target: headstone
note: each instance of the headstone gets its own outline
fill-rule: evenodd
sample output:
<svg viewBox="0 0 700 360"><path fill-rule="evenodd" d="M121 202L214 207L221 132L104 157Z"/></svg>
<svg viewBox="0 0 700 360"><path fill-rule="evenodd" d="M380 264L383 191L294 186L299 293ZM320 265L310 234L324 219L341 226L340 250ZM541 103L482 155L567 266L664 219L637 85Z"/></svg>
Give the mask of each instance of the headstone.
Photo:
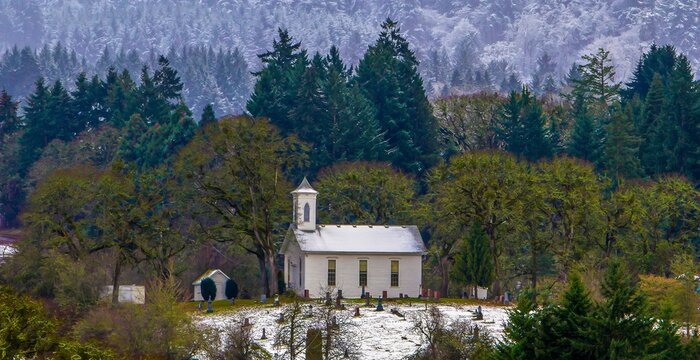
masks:
<svg viewBox="0 0 700 360"><path fill-rule="evenodd" d="M267 300L267 296L264 294L262 294L260 299L260 303L262 304L266 304Z"/></svg>
<svg viewBox="0 0 700 360"><path fill-rule="evenodd" d="M369 307L370 305L370 296L368 292L365 296L365 306Z"/></svg>
<svg viewBox="0 0 700 360"><path fill-rule="evenodd" d="M251 326L249 318L246 318L245 317L243 326L246 327L247 327Z"/></svg>
<svg viewBox="0 0 700 360"><path fill-rule="evenodd" d="M362 286L361 291L361 298L365 298L366 295L365 290L365 286Z"/></svg>
<svg viewBox="0 0 700 360"><path fill-rule="evenodd" d="M333 316L331 320L331 327L338 330L339 326L337 322L337 317L335 316Z"/></svg>
<svg viewBox="0 0 700 360"><path fill-rule="evenodd" d="M263 340L267 339L266 334L266 330L267 329L263 328L263 332L262 335L261 340Z"/></svg>
<svg viewBox="0 0 700 360"><path fill-rule="evenodd" d="M212 313L213 311L213 309L211 297L209 297L207 308L207 313Z"/></svg>
<svg viewBox="0 0 700 360"><path fill-rule="evenodd" d="M482 310L480 305L479 307L478 305L477 310L474 316L474 320L483 320L483 315Z"/></svg>
<svg viewBox="0 0 700 360"><path fill-rule="evenodd" d="M423 288L422 290L421 288L421 294L418 296L423 298L427 297L427 289Z"/></svg>
<svg viewBox="0 0 700 360"><path fill-rule="evenodd" d="M284 316L284 312L280 312L280 316L277 321L280 323L283 323L285 320Z"/></svg>
<svg viewBox="0 0 700 360"><path fill-rule="evenodd" d="M356 317L360 317L360 311L359 307L355 307L355 312L353 316Z"/></svg>
<svg viewBox="0 0 700 360"><path fill-rule="evenodd" d="M330 306L331 304L331 297L330 292L326 292L325 295L325 304L326 306Z"/></svg>
<svg viewBox="0 0 700 360"><path fill-rule="evenodd" d="M202 302L199 302L198 305L198 310L201 311L202 311L203 307L202 306Z"/></svg>
<svg viewBox="0 0 700 360"><path fill-rule="evenodd" d="M349 359L349 352L347 348L344 351L344 353L343 358L345 359Z"/></svg>
<svg viewBox="0 0 700 360"><path fill-rule="evenodd" d="M440 293L439 291L435 291L435 301L438 302L439 302L440 298Z"/></svg>
<svg viewBox="0 0 700 360"><path fill-rule="evenodd" d="M476 326L475 324L473 332L475 340L479 338L479 334L480 330L477 324Z"/></svg>
<svg viewBox="0 0 700 360"><path fill-rule="evenodd" d="M341 299L343 298L342 291L341 289L338 289L337 294L337 298Z"/></svg>
<svg viewBox="0 0 700 360"><path fill-rule="evenodd" d="M277 307L281 304L280 303L279 295L276 295L274 299L274 303L273 303L275 307Z"/></svg>
<svg viewBox="0 0 700 360"><path fill-rule="evenodd" d="M322 333L320 329L308 329L306 339L306 360L322 360L322 354L323 356L322 347Z"/></svg>
<svg viewBox="0 0 700 360"><path fill-rule="evenodd" d="M339 297L338 296L335 300L335 307L337 308L341 308L341 298Z"/></svg>
<svg viewBox="0 0 700 360"><path fill-rule="evenodd" d="M400 293L399 295L399 299L403 299L403 293Z"/></svg>
<svg viewBox="0 0 700 360"><path fill-rule="evenodd" d="M304 291L304 298L307 299L309 298L309 291L310 290L306 289Z"/></svg>
<svg viewBox="0 0 700 360"><path fill-rule="evenodd" d="M381 296L379 299L378 297L378 302L377 304L376 311L384 311L384 309L382 303L382 299L383 299Z"/></svg>

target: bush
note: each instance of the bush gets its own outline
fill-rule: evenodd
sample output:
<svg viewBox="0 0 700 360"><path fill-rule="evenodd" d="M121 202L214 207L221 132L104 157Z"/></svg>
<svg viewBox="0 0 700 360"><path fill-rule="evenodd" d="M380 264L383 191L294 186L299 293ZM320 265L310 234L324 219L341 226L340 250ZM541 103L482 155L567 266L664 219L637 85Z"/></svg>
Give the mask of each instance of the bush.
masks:
<svg viewBox="0 0 700 360"><path fill-rule="evenodd" d="M125 304L115 308L108 306L96 308L74 327L74 334L81 342L93 342L101 346L112 349L120 358L181 359L189 359L197 353L205 349L205 339L201 331L197 329L192 320L191 316L177 307L178 289L176 282L159 282L149 287L148 303L144 306L139 305Z"/></svg>
<svg viewBox="0 0 700 360"><path fill-rule="evenodd" d="M236 319L219 334L209 341L210 347L207 352L208 357L213 360L263 360L272 359L271 355L254 340L253 334L251 326L244 326L244 317L240 317ZM223 348L219 344L224 344Z"/></svg>
<svg viewBox="0 0 700 360"><path fill-rule="evenodd" d="M216 298L217 290L216 285L213 279L207 277L202 279L200 285L202 298L206 301L207 300L213 300Z"/></svg>
<svg viewBox="0 0 700 360"><path fill-rule="evenodd" d="M56 326L46 313L41 303L24 296L19 296L6 287L0 287L0 358L7 359L28 359L33 358L40 354L50 351L53 346L53 340Z"/></svg>
<svg viewBox="0 0 700 360"><path fill-rule="evenodd" d="M225 294L227 299L233 299L237 297L239 292L238 286L236 282L232 279L228 279L226 283Z"/></svg>

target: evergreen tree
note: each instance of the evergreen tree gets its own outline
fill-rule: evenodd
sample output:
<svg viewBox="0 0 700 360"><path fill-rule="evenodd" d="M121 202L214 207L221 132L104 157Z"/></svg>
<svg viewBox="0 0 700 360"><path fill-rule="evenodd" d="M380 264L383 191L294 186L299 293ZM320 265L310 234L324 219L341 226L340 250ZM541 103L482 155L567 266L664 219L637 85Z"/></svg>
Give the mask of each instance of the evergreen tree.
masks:
<svg viewBox="0 0 700 360"><path fill-rule="evenodd" d="M199 127L203 127L211 123L215 123L217 119L216 118L213 107L211 103L208 103L203 110L199 124L198 123Z"/></svg>
<svg viewBox="0 0 700 360"><path fill-rule="evenodd" d="M106 117L105 108L106 108L105 99L107 95L106 90L103 85L96 76L91 80L88 79L84 72L78 75L75 84L75 90L71 92L74 115L76 123L82 128L97 127L102 120Z"/></svg>
<svg viewBox="0 0 700 360"><path fill-rule="evenodd" d="M631 105L627 105L624 111L618 102L613 106L611 119L606 128L606 135L604 147L604 163L607 170L617 179L635 177L640 175L641 167L640 162L638 157L640 140L636 133L633 122Z"/></svg>
<svg viewBox="0 0 700 360"><path fill-rule="evenodd" d="M20 172L24 173L40 155L41 151L55 136L56 127L54 121L48 109L48 105L51 95L50 91L46 86L43 78L39 78L36 82L34 91L26 101L24 108L25 131L20 140L21 147L20 164Z"/></svg>
<svg viewBox="0 0 700 360"><path fill-rule="evenodd" d="M149 73L148 67L144 65L141 74L141 83L137 92L138 112L142 115L143 119L147 124L151 125L160 121L167 119L170 107L166 97L160 93L159 84Z"/></svg>
<svg viewBox="0 0 700 360"><path fill-rule="evenodd" d="M676 58L676 51L673 46L667 45L660 47L653 43L648 52L645 52L637 63L630 82L626 83L626 88L621 91L622 96L628 101L632 99L635 95L640 97L642 100L645 99L651 87L655 74L659 74L663 83L667 85L667 80L672 71L675 66Z"/></svg>
<svg viewBox="0 0 700 360"><path fill-rule="evenodd" d="M279 40L273 40L273 50L257 55L263 65L263 69L253 74L258 78L253 91L246 105L249 112L254 116L262 116L267 117L285 133L293 132L295 128L289 115L291 110L295 107L297 99L297 91L301 78L308 63L305 52L300 50L300 42L295 42L286 30L278 29Z"/></svg>
<svg viewBox="0 0 700 360"><path fill-rule="evenodd" d="M648 175L654 175L662 173L666 168L665 160L666 156L664 149L666 131L669 130L664 127L663 113L664 107L664 89L661 76L656 74L652 82L644 103L642 117L639 128L639 133L643 140L639 149L639 156L643 168Z"/></svg>
<svg viewBox="0 0 700 360"><path fill-rule="evenodd" d="M153 79L154 84L159 96L169 101L176 101L180 98L183 87L183 85L176 70L171 67L168 59L161 55L158 60L159 68L154 72Z"/></svg>
<svg viewBox="0 0 700 360"><path fill-rule="evenodd" d="M591 109L596 116L601 116L607 111L608 107L619 95L620 84L615 81L615 69L609 56L609 52L599 47L597 53L583 56L584 64L579 66L579 70L582 78L576 82L576 87L573 94L582 94L588 103L592 105Z"/></svg>
<svg viewBox="0 0 700 360"><path fill-rule="evenodd" d="M664 114L665 126L667 130L664 146L666 150L668 166L666 170L687 175L700 180L700 105L700 98L692 69L688 60L684 55L679 55L669 76Z"/></svg>
<svg viewBox="0 0 700 360"><path fill-rule="evenodd" d="M423 83L417 70L418 62L406 39L402 36L396 22L388 18L382 25L382 30L375 44L371 45L358 65L356 79L367 98L375 106L378 121L390 147L390 156L393 163L400 168L416 173L421 173L437 161L437 127L431 106L425 94Z"/></svg>
<svg viewBox="0 0 700 360"><path fill-rule="evenodd" d="M14 101L10 95L3 89L0 93L0 144L2 144L4 136L11 134L18 130L21 125L17 112L18 108L18 102Z"/></svg>
<svg viewBox="0 0 700 360"><path fill-rule="evenodd" d="M573 111L574 115L574 123L570 138L567 147L567 153L572 156L595 163L599 162L601 147L600 131L592 116L588 112L585 103L583 99L583 95L579 94L576 98Z"/></svg>
<svg viewBox="0 0 700 360"><path fill-rule="evenodd" d="M472 287L475 297L477 294L478 287L488 287L491 283L493 279L493 269L489 255L489 244L485 232L479 223L475 222L471 225L468 235L462 242L459 252L455 257L455 261L452 270L452 277L457 281L461 283Z"/></svg>
<svg viewBox="0 0 700 360"><path fill-rule="evenodd" d="M512 92L507 101L503 106L497 127L496 132L498 136L503 143L506 150L511 152L519 156L523 156L529 160L535 161L543 157L551 156L552 152L552 144L549 137L545 119L542 109L535 96L531 94L527 88L523 88L520 94Z"/></svg>

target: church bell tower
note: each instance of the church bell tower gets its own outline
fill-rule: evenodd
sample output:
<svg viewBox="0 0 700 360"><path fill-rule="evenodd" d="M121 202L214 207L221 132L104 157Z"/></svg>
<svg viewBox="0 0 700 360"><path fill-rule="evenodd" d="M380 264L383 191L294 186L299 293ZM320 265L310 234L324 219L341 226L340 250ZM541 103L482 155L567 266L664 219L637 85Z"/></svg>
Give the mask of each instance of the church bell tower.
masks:
<svg viewBox="0 0 700 360"><path fill-rule="evenodd" d="M306 231L316 231L316 200L318 192L312 188L308 181L305 177L299 186L295 190L290 193L293 195L293 219L294 223L299 230Z"/></svg>

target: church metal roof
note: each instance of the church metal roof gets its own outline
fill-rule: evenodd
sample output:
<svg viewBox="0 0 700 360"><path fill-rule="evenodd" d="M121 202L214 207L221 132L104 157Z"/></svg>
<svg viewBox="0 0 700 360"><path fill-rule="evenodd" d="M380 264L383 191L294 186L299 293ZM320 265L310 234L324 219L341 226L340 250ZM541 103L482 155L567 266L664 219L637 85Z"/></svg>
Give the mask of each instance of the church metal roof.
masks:
<svg viewBox="0 0 700 360"><path fill-rule="evenodd" d="M318 192L312 188L306 177L304 177L302 182L301 183L295 190L290 193L294 194L297 193L318 194Z"/></svg>
<svg viewBox="0 0 700 360"><path fill-rule="evenodd" d="M394 226L382 225L318 225L315 231L303 231L291 226L294 237L303 252L322 253L355 253L378 254L424 254L426 250L418 228L414 225L398 225ZM282 249L285 250L288 244L284 244Z"/></svg>

